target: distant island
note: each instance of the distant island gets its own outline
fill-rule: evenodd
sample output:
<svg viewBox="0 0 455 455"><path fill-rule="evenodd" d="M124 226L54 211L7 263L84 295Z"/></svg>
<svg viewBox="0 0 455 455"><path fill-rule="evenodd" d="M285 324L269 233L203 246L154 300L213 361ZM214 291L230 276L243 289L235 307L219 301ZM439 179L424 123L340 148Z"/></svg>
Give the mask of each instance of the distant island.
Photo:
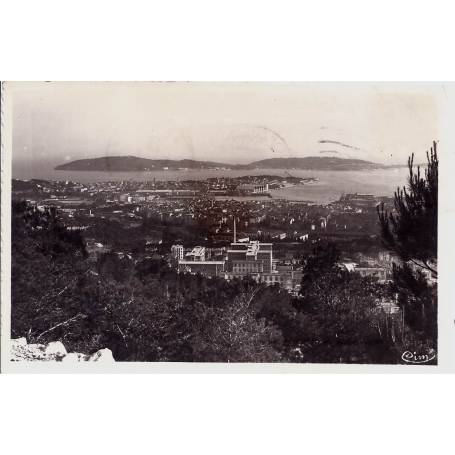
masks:
<svg viewBox="0 0 455 455"><path fill-rule="evenodd" d="M126 172L141 172L166 170L217 169L247 170L258 169L316 170L363 170L382 169L390 167L368 161L357 159L349 159L334 157L316 157L312 156L299 158L274 158L255 161L246 165L192 160L187 159L179 160L151 159L129 156L115 156L78 160L62 164L55 167L56 170L77 171Z"/></svg>
<svg viewBox="0 0 455 455"><path fill-rule="evenodd" d="M163 170L172 169L212 169L225 167L230 168L230 166L220 163L205 161L199 161L186 159L181 160L150 159L131 156L113 156L107 157L77 160L54 167L57 170L82 171L108 171L131 172Z"/></svg>
<svg viewBox="0 0 455 455"><path fill-rule="evenodd" d="M322 157L308 156L310 157L294 158L272 158L253 162L242 167L245 169L285 169L308 170L369 170L373 169L384 168L384 166L382 165L367 161L358 159L352 159L333 157Z"/></svg>

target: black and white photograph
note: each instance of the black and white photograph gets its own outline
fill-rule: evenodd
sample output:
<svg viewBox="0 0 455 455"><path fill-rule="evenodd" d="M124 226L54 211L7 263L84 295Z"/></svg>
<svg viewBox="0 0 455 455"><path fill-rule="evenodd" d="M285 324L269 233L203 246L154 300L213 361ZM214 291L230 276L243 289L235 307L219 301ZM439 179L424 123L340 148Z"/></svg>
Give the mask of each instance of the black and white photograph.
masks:
<svg viewBox="0 0 455 455"><path fill-rule="evenodd" d="M369 365L434 366L438 364L438 161L447 151L440 139L440 109L441 85L424 83L174 82L3 82L2 92L9 100L11 124L11 177L10 348L7 354L10 364L62 364L71 369L91 362L109 369L120 363L150 363L340 365Z"/></svg>
<svg viewBox="0 0 455 455"><path fill-rule="evenodd" d="M453 8L449 2L358 1L152 0L109 1L1 0L0 113L0 445L2 453L61 455L138 453L218 455L337 454L362 455L452 453L455 357L455 152L455 85Z"/></svg>
<svg viewBox="0 0 455 455"><path fill-rule="evenodd" d="M269 455L303 453L314 455L452 454L455 374L455 128L454 14L451 2L358 1L155 0L1 1L0 43L0 421L2 453L39 455L126 454Z"/></svg>

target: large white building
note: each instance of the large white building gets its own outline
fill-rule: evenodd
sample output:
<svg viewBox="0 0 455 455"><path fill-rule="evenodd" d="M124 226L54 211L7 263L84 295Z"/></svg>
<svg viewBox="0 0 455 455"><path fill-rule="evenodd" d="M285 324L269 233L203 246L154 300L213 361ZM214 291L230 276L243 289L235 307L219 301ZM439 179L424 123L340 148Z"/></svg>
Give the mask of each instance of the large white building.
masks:
<svg viewBox="0 0 455 455"><path fill-rule="evenodd" d="M264 283L268 285L279 284L284 288L290 291L297 289L300 284L302 277L302 272L294 270L292 266L285 267L276 265L277 261L273 259L273 244L254 241L255 242L243 243L236 242L231 244L227 252L226 270L224 275L227 280L249 276L258 282Z"/></svg>
<svg viewBox="0 0 455 455"><path fill-rule="evenodd" d="M178 261L178 270L181 272L192 273L200 273L207 276L219 276L229 280L237 278L242 279L248 276L258 282L264 283L268 285L279 284L284 288L290 291L295 292L299 288L303 273L299 270L294 270L293 266L277 266L277 261L273 259L273 243L261 243L257 241L247 242L240 242L234 241L228 248L224 259L215 261L208 260L205 247L197 246L194 248Z"/></svg>
<svg viewBox="0 0 455 455"><path fill-rule="evenodd" d="M230 272L243 274L264 273L272 272L273 266L273 262L272 243L261 243L257 241L249 242L248 243L238 242L232 243L227 251L227 271Z"/></svg>

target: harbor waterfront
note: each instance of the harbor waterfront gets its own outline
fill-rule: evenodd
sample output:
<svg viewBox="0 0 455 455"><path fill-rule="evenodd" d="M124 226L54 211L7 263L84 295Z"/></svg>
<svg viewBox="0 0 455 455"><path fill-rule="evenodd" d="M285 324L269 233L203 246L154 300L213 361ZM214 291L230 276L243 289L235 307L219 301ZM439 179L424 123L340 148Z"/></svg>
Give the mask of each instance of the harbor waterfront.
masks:
<svg viewBox="0 0 455 455"><path fill-rule="evenodd" d="M62 171L47 167L40 169L35 166L31 169L21 165L21 167L13 167L13 178L25 180L34 179L88 183L113 181L164 181L201 180L219 177L238 177L248 175L270 175L285 176L289 175L302 178L314 177L318 181L269 191L272 197L278 199L309 201L319 204L325 204L338 199L344 193L366 193L378 196L392 196L394 191L405 182L409 170L405 167L371 170L341 171L258 169L250 170L205 170L132 172Z"/></svg>

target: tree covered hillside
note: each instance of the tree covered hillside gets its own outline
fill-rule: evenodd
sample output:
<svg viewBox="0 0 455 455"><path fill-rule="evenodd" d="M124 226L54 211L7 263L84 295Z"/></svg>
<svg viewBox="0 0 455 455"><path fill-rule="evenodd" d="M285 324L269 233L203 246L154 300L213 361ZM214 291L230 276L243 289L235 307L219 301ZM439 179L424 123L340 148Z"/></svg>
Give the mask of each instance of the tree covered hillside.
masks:
<svg viewBox="0 0 455 455"><path fill-rule="evenodd" d="M103 348L111 349L117 361L298 362L398 362L388 317L376 304L387 291L373 281L343 272L336 265L338 254L335 248L318 248L306 262L302 293L299 298L292 297L278 286L265 287L247 279L228 282L221 278L206 278L200 275L178 273L160 258L137 261L106 253L95 265L87 260L83 238L80 233L65 230L55 209L40 211L24 202L15 202L13 206L12 271L12 338L26 337L29 342L63 341L68 350L91 353Z"/></svg>

